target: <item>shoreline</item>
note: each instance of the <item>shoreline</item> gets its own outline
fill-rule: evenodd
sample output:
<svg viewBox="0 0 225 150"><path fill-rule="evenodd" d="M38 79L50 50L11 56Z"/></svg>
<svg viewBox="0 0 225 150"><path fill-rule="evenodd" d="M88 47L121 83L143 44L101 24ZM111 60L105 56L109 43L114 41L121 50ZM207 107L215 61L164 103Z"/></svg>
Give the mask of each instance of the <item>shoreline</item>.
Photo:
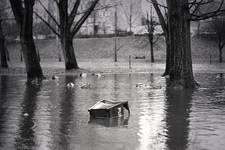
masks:
<svg viewBox="0 0 225 150"><path fill-rule="evenodd" d="M78 75L83 72L90 74L92 73L113 74L125 74L146 73L163 74L165 67L165 63L160 62L152 63L144 61L140 61L132 62L131 69L129 69L129 67L128 62L123 61L115 62L117 63L110 61L103 61L102 59L98 59L98 60L83 61L79 61L79 67L82 69L67 71L65 71L64 66L64 62L57 62L51 61L41 62L42 69L45 76L58 75ZM222 64L216 63L212 64L202 63L194 63L193 66L193 70L194 74L199 73L225 73L225 65L223 62ZM0 75L21 76L26 76L26 72L24 63L22 62L23 63L19 63L9 64L9 69L0 69Z"/></svg>

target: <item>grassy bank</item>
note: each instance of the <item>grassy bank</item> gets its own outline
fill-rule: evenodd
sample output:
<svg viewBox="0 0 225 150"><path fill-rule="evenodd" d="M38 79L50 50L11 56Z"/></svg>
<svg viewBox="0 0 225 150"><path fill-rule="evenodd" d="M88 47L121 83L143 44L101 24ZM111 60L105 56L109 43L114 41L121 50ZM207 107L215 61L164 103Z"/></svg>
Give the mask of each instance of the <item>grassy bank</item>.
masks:
<svg viewBox="0 0 225 150"><path fill-rule="evenodd" d="M75 53L78 59L96 59L100 58L109 59L113 59L114 55L114 45L115 38L89 38L85 39L83 38L81 39L75 39L74 42ZM147 60L150 58L149 45L147 37L141 36L139 37L131 36L129 37L118 37L118 47L122 47L121 48L118 53L118 58L119 60L123 59L127 59L129 55L134 56L146 56ZM217 62L218 58L218 51L216 43L210 40L203 38L192 37L192 53L193 59L195 63L209 62L210 54L213 62ZM39 50L42 61L57 61L58 55L57 47L55 39L47 39L41 40L36 41L36 45ZM156 61L161 62L165 60L165 43L162 37L154 46L155 53L155 57ZM20 59L20 46L18 42L15 42L8 44L8 47L11 59L17 63Z"/></svg>

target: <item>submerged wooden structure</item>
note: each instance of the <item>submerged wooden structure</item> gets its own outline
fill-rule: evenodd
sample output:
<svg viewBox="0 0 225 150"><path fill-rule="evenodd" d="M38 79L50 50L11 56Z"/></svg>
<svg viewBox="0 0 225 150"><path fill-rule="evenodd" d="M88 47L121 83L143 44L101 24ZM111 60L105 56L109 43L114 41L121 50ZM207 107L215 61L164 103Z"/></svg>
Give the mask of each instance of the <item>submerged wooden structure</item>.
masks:
<svg viewBox="0 0 225 150"><path fill-rule="evenodd" d="M106 118L119 117L124 115L124 108L127 109L129 114L130 114L129 105L128 106L128 101L112 101L106 100L102 100L98 102L94 105L88 110L90 114L90 117L93 118Z"/></svg>

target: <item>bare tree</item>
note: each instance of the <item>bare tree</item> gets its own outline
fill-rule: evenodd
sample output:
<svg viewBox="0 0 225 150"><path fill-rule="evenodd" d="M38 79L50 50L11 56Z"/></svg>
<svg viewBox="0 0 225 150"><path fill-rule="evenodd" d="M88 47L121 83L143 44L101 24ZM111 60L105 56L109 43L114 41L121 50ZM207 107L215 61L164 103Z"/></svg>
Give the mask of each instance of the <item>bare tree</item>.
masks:
<svg viewBox="0 0 225 150"><path fill-rule="evenodd" d="M180 86L188 88L196 87L197 84L194 79L192 65L191 51L190 28L190 21L197 21L207 19L221 14L222 11L224 11L222 8L224 1L216 2L213 0L182 0L184 1L176 0L167 0L167 6L158 3L157 0L151 0L152 4L155 6L166 8L168 9L168 33L170 50L169 61L169 74L171 83L171 86ZM203 12L203 7L209 5L214 4L214 9L209 9ZM161 15L157 13L160 20L164 20ZM163 29L164 25L161 24ZM156 11L157 12L157 8Z"/></svg>
<svg viewBox="0 0 225 150"><path fill-rule="evenodd" d="M146 0L151 3L152 3L153 6L158 16L159 21L161 26L163 30L163 34L165 38L166 46L166 64L165 71L162 76L164 76L169 75L170 69L170 51L171 53L170 46L169 34L168 25L168 21L167 10L167 6L164 5L157 2L159 1L156 0Z"/></svg>
<svg viewBox="0 0 225 150"><path fill-rule="evenodd" d="M154 55L154 44L157 42L160 35L154 36L155 28L157 24L158 23L154 20L153 16L152 7L150 9L150 15L149 17L149 12L146 13L147 17L147 24L148 38L150 46L151 62L153 63L155 62ZM154 38L155 36L156 38L156 39Z"/></svg>
<svg viewBox="0 0 225 150"><path fill-rule="evenodd" d="M211 25L212 29L214 30L216 35L217 41L219 52L219 62L222 63L223 61L222 55L222 51L225 45L225 20L224 16L217 16L219 17L215 17L212 22Z"/></svg>
<svg viewBox="0 0 225 150"><path fill-rule="evenodd" d="M115 6L114 19L114 62L117 62L118 60L118 51L125 45L120 45L118 35L118 8L117 7L118 5Z"/></svg>
<svg viewBox="0 0 225 150"><path fill-rule="evenodd" d="M42 79L43 77L42 69L41 68L36 51L36 50L33 37L33 12L34 0L10 0L11 7L16 20L16 22L19 28L20 34L20 41L24 57L26 67L27 75L28 80L32 80L38 78L38 79Z"/></svg>
<svg viewBox="0 0 225 150"><path fill-rule="evenodd" d="M42 2L43 1L39 0L40 3L44 10L51 18L60 30L58 31L42 17L37 13L35 13L56 35L60 40L63 52L63 54L65 62L65 66L66 70L74 69L78 69L79 68L77 62L74 51L73 43L73 39L74 37L80 29L83 24L89 16L94 9L99 0L93 0L89 7L83 12L78 12L79 7L81 4L81 0L76 0L73 5L71 10L69 13L69 9L68 0L54 0L57 6L58 10L59 22L57 20L54 16L45 6Z"/></svg>

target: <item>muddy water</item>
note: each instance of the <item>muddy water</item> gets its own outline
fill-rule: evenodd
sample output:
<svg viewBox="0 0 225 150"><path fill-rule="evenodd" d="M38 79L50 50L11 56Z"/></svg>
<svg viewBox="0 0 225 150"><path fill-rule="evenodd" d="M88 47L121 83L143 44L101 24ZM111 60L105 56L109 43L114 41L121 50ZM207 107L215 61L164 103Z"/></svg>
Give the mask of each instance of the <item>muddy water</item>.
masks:
<svg viewBox="0 0 225 150"><path fill-rule="evenodd" d="M193 91L189 90L183 91L174 91L166 89L167 81L158 74L116 74L114 75L106 75L100 78L92 76L85 78L79 78L72 76L60 76L58 81L47 80L39 84L26 84L25 77L5 76L0 76L0 150L12 150L17 149L28 150L32 149L37 150L68 150L72 149L83 150L138 150L161 149L213 149L222 150L225 146L225 85L225 76L213 74L197 74L196 78L202 87ZM88 108L89 108L98 101L103 99L116 100L128 100L131 112L130 118L125 112L125 117L111 119L99 120L89 120ZM80 88L85 83L90 83L92 86L88 88ZM66 85L71 82L75 84L73 88L68 88ZM137 82L147 84L140 86L136 86Z"/></svg>

